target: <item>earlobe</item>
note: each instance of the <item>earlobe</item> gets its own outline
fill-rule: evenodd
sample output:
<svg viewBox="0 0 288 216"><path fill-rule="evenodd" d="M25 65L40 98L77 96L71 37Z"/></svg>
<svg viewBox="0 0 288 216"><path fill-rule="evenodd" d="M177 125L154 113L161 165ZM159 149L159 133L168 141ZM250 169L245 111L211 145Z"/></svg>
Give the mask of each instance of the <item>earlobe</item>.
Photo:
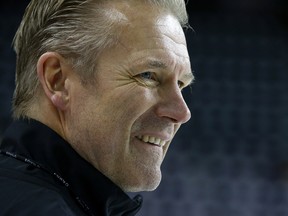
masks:
<svg viewBox="0 0 288 216"><path fill-rule="evenodd" d="M59 93L61 92L54 92L56 93L52 95L50 99L51 99L51 101L55 107L59 108L60 110L64 110L66 109L67 101L68 103L68 98L66 97L62 94Z"/></svg>
<svg viewBox="0 0 288 216"><path fill-rule="evenodd" d="M43 89L47 97L56 108L61 110L65 110L68 102L69 98L68 90L66 88L65 83L67 79L67 73L66 69L63 65L65 60L58 54L53 52L47 52L40 57L37 64L37 74Z"/></svg>

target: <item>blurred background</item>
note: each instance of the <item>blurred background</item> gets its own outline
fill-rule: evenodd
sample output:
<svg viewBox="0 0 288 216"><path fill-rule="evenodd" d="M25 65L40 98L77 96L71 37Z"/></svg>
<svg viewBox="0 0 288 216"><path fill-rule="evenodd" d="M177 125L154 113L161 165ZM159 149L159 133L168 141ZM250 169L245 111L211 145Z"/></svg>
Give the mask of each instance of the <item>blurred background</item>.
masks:
<svg viewBox="0 0 288 216"><path fill-rule="evenodd" d="M156 191L143 193L144 204L139 216L288 216L288 8L286 0L243 0L239 1L223 0L190 0L188 4L191 25L193 30L187 31L187 39L192 65L196 80L191 89L185 90L184 95L192 113L192 117L189 123L185 124L178 133L163 164L163 181ZM11 101L14 85L15 55L11 46L13 37L28 1L1 1L0 6L0 136L11 120Z"/></svg>

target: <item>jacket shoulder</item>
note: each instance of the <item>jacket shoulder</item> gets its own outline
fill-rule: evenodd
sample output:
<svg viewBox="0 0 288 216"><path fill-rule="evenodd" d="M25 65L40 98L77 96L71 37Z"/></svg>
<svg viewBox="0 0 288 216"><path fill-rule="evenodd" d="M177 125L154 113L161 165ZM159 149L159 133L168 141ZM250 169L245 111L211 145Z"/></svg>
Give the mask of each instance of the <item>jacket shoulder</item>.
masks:
<svg viewBox="0 0 288 216"><path fill-rule="evenodd" d="M35 215L40 216L62 215L73 216L84 215L82 211L78 206L65 187L57 183L51 175L37 168L16 159L0 155L0 214L2 216L8 215L19 216L31 216Z"/></svg>

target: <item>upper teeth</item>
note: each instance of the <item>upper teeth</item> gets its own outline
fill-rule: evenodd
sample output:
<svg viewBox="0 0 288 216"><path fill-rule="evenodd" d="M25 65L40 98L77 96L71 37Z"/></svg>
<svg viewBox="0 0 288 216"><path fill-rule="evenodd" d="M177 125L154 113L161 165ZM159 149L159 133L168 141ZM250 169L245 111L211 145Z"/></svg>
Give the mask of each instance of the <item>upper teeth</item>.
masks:
<svg viewBox="0 0 288 216"><path fill-rule="evenodd" d="M139 139L147 143L151 143L157 145L161 147L165 145L166 142L165 141L160 139L161 138L157 138L152 136L145 135L143 136L138 136Z"/></svg>

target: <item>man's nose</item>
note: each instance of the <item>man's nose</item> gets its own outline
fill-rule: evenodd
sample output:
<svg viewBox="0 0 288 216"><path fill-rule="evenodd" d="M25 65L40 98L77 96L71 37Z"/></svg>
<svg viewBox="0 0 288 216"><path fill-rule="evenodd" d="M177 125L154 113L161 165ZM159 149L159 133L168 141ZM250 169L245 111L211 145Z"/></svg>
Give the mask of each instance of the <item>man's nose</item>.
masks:
<svg viewBox="0 0 288 216"><path fill-rule="evenodd" d="M187 122L191 117L191 113L182 95L181 91L176 84L175 87L166 89L161 95L161 99L156 109L156 114L160 117L164 117L168 118L174 122L174 123L178 123L182 124Z"/></svg>

